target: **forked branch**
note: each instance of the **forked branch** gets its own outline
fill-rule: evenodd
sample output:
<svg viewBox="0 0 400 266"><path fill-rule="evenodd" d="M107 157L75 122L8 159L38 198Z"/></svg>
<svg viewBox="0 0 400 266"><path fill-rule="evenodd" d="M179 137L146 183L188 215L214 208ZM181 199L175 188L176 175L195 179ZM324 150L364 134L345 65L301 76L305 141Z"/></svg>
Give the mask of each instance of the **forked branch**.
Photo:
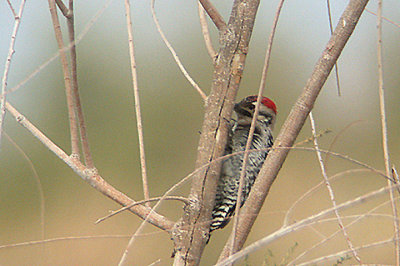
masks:
<svg viewBox="0 0 400 266"><path fill-rule="evenodd" d="M22 0L21 3L18 15L17 16L14 9L12 6L11 2L7 1L13 14L15 19L13 33L12 31L11 39L9 47L8 55L6 59L3 77L2 77L0 97L0 148L1 146L1 141L2 137L4 120L5 116L5 111L7 83L9 71L11 66L12 57L14 53L14 47L18 30L20 25L21 19L22 14L25 6L26 1Z"/></svg>
<svg viewBox="0 0 400 266"><path fill-rule="evenodd" d="M66 54L64 48L63 38L60 24L58 16L57 11L55 0L48 0L54 30L59 50L62 67L64 78L65 87L67 103L69 120L71 139L71 154L77 158L79 158L79 137L78 133L77 120L75 112L74 102L72 88L71 77L70 72L68 66L68 62Z"/></svg>
<svg viewBox="0 0 400 266"><path fill-rule="evenodd" d="M87 168L78 160L72 156L67 155L63 150L56 145L38 129L24 116L20 113L10 104L6 102L6 109L17 121L20 124L24 127L35 137L40 141L51 151L65 163L84 180L101 193L123 206L127 206L136 202L134 201L124 194L116 189L105 181L95 170ZM174 223L163 216L154 212L154 210L150 215L151 209L141 205L137 205L130 208L130 211L134 213L143 219L147 219L148 222L163 230L169 231L173 228Z"/></svg>
<svg viewBox="0 0 400 266"><path fill-rule="evenodd" d="M78 84L77 58L76 47L75 33L74 20L74 13L73 0L69 0L69 5L68 14L66 15L67 21L69 39L69 43L71 44L70 48L71 66L72 88L73 101L78 121L79 128L81 140L83 154L86 166L89 168L94 168L94 162L90 151L89 144L88 136L81 102L79 93Z"/></svg>
<svg viewBox="0 0 400 266"><path fill-rule="evenodd" d="M225 148L228 130L228 123L230 119L236 94L240 83L257 10L259 4L259 0L252 0L242 1L236 0L233 5L230 19L226 31L221 32L220 39L221 47L215 65L211 92L207 99L205 107L205 114L198 149L196 169L222 156ZM200 260L204 247L208 238L209 224L214 203L217 181L220 170L220 162L209 166L196 174L193 178L191 190L188 198L192 203L186 207L182 219L177 223L173 232L176 253L175 260L175 265L197 265Z"/></svg>

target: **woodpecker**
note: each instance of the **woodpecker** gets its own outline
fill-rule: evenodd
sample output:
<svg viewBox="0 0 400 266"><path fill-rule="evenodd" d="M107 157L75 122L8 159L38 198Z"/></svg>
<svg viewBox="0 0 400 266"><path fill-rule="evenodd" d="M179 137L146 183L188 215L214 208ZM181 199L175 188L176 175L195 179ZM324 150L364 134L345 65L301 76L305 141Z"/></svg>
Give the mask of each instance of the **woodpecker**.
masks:
<svg viewBox="0 0 400 266"><path fill-rule="evenodd" d="M241 208L247 198L271 147L273 146L273 139L272 132L275 122L277 111L275 103L267 97L262 97L253 137L250 148L250 150L258 150L249 153L241 199ZM244 157L244 153L240 153L226 159L222 164L221 174L219 179L215 201L215 205L212 212L212 219L210 227L210 233L215 230L225 227L234 213L236 206L241 171ZM244 151L248 137L257 99L257 96L248 96L234 106L234 113L231 122L231 126L225 151L225 155Z"/></svg>

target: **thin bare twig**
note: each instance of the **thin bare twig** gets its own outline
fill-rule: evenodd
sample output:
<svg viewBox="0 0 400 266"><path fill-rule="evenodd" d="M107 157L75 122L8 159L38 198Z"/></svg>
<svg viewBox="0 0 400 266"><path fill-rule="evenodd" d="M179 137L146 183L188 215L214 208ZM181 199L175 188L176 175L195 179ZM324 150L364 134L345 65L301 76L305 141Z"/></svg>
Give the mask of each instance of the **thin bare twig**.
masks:
<svg viewBox="0 0 400 266"><path fill-rule="evenodd" d="M341 96L341 91L339 77L338 65L336 61L335 66L335 75L337 88L338 96ZM333 30L332 19L330 5L330 0L327 0L327 8L329 23L331 36L333 34Z"/></svg>
<svg viewBox="0 0 400 266"><path fill-rule="evenodd" d="M68 111L69 121L71 140L71 153L74 157L79 158L79 137L74 102L70 73L68 65L68 62L64 47L63 38L59 21L57 12L57 8L54 0L48 0L50 13L52 18L53 26L59 50L62 67L63 71Z"/></svg>
<svg viewBox="0 0 400 266"><path fill-rule="evenodd" d="M124 206L134 203L134 201L124 194L116 189L105 181L98 173L95 169L89 169L73 156L69 156L60 148L56 145L38 129L24 116L15 109L10 103L6 102L6 109L17 121L20 124L24 127L35 137L45 145L45 146L65 163L86 182L98 191L120 204ZM143 219L163 230L169 231L173 228L174 223L163 216L142 205L138 205L131 208L130 211L131 211Z"/></svg>
<svg viewBox="0 0 400 266"><path fill-rule="evenodd" d="M150 199L147 177L147 172L145 156L144 141L142 120L140 103L137 72L136 69L136 65L134 49L133 32L132 27L131 12L130 7L129 0L125 1L127 25L128 37L128 43L130 55L131 69L132 78L134 95L135 107L137 126L139 142L140 155L142 178L144 197L145 201L147 201L146 206L150 207L149 202L149 197Z"/></svg>
<svg viewBox="0 0 400 266"><path fill-rule="evenodd" d="M400 28L400 24L399 24L395 22L394 21L382 16L382 19L386 21L399 28ZM366 8L365 11L373 15L377 16L378 15L374 12L373 12Z"/></svg>
<svg viewBox="0 0 400 266"><path fill-rule="evenodd" d="M156 24L156 27L162 39L171 53L173 57L179 68L185 77L189 82L197 91L205 102L206 98L207 100L207 96L194 80L192 78L186 70L175 51L167 39L165 35L162 30L156 15L154 6L155 2L155 0L151 0L151 11L154 23Z"/></svg>
<svg viewBox="0 0 400 266"><path fill-rule="evenodd" d="M0 249L5 249L9 248L22 247L31 246L41 244L39 245L55 242L67 241L76 240L95 240L102 239L123 238L128 238L131 236L127 235L96 235L94 236L79 236L63 237L47 239L43 240L31 241L23 242L14 244L0 245Z"/></svg>
<svg viewBox="0 0 400 266"><path fill-rule="evenodd" d="M358 254L354 248L354 246L350 239L350 238L346 230L341 217L338 210L336 210L337 206L337 205L333 190L328 177L322 157L321 152L319 152L319 147L317 138L315 137L314 138L314 146L315 146L318 159L323 177L330 196L330 199L335 210L334 212L338 222L340 228L344 236L349 248L353 251L353 255L356 260L361 264L361 260ZM315 120L314 120L312 112L309 113L311 127L313 135L316 136L316 131Z"/></svg>
<svg viewBox="0 0 400 266"><path fill-rule="evenodd" d="M147 202L150 197L149 193L146 164L144 144L143 129L141 112L138 83L138 78L136 69L136 65L134 47L132 24L130 4L129 0L125 0L125 11L127 27L128 37L128 42L130 58L132 79L134 95L135 107L136 115L137 127L139 142L140 157L141 167L144 198ZM135 238L135 233L129 241L121 258L118 265L126 265L128 258L128 253L133 245ZM149 201L145 205L149 207Z"/></svg>
<svg viewBox="0 0 400 266"><path fill-rule="evenodd" d="M128 37L128 43L130 56L131 68L132 81L134 96L137 127L139 144L140 158L141 168L144 197L145 201L150 199L149 191L147 173L145 152L144 145L143 125L142 120L138 82L138 78L136 68L137 68L136 64L134 47L133 32L132 25L131 12L129 0L125 0L125 11L127 27ZM150 204L145 204L148 206Z"/></svg>
<svg viewBox="0 0 400 266"><path fill-rule="evenodd" d="M13 92L17 90L23 86L34 77L50 64L53 61L60 56L60 54L58 50L53 56L48 59L38 67L31 73L14 87L8 90L5 94L8 94ZM114 0L107 0L103 6L97 11L95 15L91 18L82 31L75 40L75 44L78 44L84 38L91 28L113 1ZM70 48L73 44L71 43L66 46L62 49L66 50L70 49Z"/></svg>
<svg viewBox="0 0 400 266"><path fill-rule="evenodd" d="M344 210L356 205L366 202L386 193L393 188L388 186L348 201L343 203L339 205L335 208L330 208L320 212L319 213L306 218L286 227L282 227L273 233L255 242L238 252L234 254L228 258L216 264L216 266L228 265L251 253L284 236L290 234L310 225L331 214L336 210ZM398 183L395 187L399 187Z"/></svg>
<svg viewBox="0 0 400 266"><path fill-rule="evenodd" d="M198 10L200 23L203 36L207 51L209 55L213 61L213 64L216 57L216 53L214 48L212 44L210 35L208 25L205 14L203 6L198 1Z"/></svg>
<svg viewBox="0 0 400 266"><path fill-rule="evenodd" d="M81 139L82 151L84 158L85 163L88 168L94 168L94 162L91 154L86 126L82 107L79 92L78 86L77 67L77 62L76 45L75 38L74 19L74 15L73 0L69 0L69 13L67 17L67 23L69 36L70 50L71 62L72 92L73 100L77 116Z"/></svg>
<svg viewBox="0 0 400 266"><path fill-rule="evenodd" d="M384 84L383 69L382 46L382 0L378 0L377 23L377 50L378 72L378 85L380 109L380 113L382 132L382 141L386 174L388 176L392 178L392 170L391 166L389 150L388 141L388 134L387 121L385 107L385 99ZM396 265L400 265L400 236L398 216L397 208L392 189L389 194L391 200L391 204L393 215L397 218L393 220L396 241L395 242ZM388 185L392 187L392 182L388 181Z"/></svg>
<svg viewBox="0 0 400 266"><path fill-rule="evenodd" d="M14 19L15 19L13 31L11 35L10 45L9 46L8 55L6 59L3 77L2 78L1 88L0 101L0 151L1 149L1 144L3 128L6 108L5 106L6 102L6 97L5 93L7 88L7 84L8 76L10 70L12 58L15 51L14 49L16 38L21 20L21 17L25 6L26 0L22 0L20 6L18 15L15 15L15 11L12 7L11 3L9 2L10 7L12 10L14 15Z"/></svg>
<svg viewBox="0 0 400 266"><path fill-rule="evenodd" d="M13 7L11 2L9 1L11 0L7 0L7 2L10 8L12 13L13 13L14 18L18 17L17 16L17 15L14 8Z"/></svg>
<svg viewBox="0 0 400 266"><path fill-rule="evenodd" d="M221 32L225 30L227 25L226 24L223 18L209 0L199 0L204 9L210 17L219 31Z"/></svg>
<svg viewBox="0 0 400 266"><path fill-rule="evenodd" d="M347 254L349 254L353 252L350 250L346 250L325 256L309 261L300 264L296 264L297 266L314 265L325 265L329 263L327 262L331 260L335 260L337 261L341 259L346 258ZM373 243L357 247L356 250L361 251L365 249L377 248L383 245L389 244L393 242L398 241L398 239L395 239L392 238L378 242Z"/></svg>
<svg viewBox="0 0 400 266"><path fill-rule="evenodd" d="M352 122L347 125L336 134L334 138L331 142L329 147L328 150L332 150L334 146L342 135L351 127L361 122L366 122L362 120L357 120ZM325 165L326 169L328 169L329 155L330 154L326 154L325 159Z"/></svg>
<svg viewBox="0 0 400 266"><path fill-rule="evenodd" d="M138 205L150 202L159 201L162 199L165 200L171 200L180 201L186 204L186 205L189 204L189 200L187 198L176 196L169 196L165 197L157 197L146 200L139 201L132 204L126 206L110 213L109 215L103 217L96 220L95 224L97 224L118 214L123 212L123 211L127 210L136 205Z"/></svg>
<svg viewBox="0 0 400 266"><path fill-rule="evenodd" d="M342 154L335 152L334 152L327 150L318 149L319 152L332 155L349 161L355 164L363 167L370 170L375 173L396 184L395 180L387 176L381 171L367 164L352 158L347 155ZM272 149L291 149L298 150L313 151L317 150L315 148L303 147L275 147Z"/></svg>
<svg viewBox="0 0 400 266"><path fill-rule="evenodd" d="M271 30L271 31L268 42L268 48L267 46L265 57L264 64L262 72L262 76L260 81L259 92L263 91L266 85L266 81L269 65L274 37L276 32L276 29L281 11L284 3L284 0L280 0L278 4ZM262 94L258 94L259 98L263 95Z"/></svg>
<svg viewBox="0 0 400 266"><path fill-rule="evenodd" d="M320 242L315 244L299 255L287 264L288 265L298 265L297 261L317 248L326 243L331 239L341 232L340 228L339 230L326 237L321 241ZM391 201L386 201L373 208L366 213L360 214L362 215L355 215L355 219L346 225L346 228L350 228L352 226L357 224L361 219L374 215L371 213L382 207L386 206ZM384 217L384 215L382 214L375 214L380 217ZM393 216L388 216L389 219L393 219ZM343 218L350 218L350 216L347 216Z"/></svg>
<svg viewBox="0 0 400 266"><path fill-rule="evenodd" d="M378 36L377 41L377 50L378 72L378 86L379 86L378 90L379 94L380 110L380 114L382 130L382 141L384 156L386 174L391 177L392 176L390 158L389 154L388 139L387 123L385 107L385 96L384 89L383 70L382 47L382 0L378 0L377 31Z"/></svg>
<svg viewBox="0 0 400 266"><path fill-rule="evenodd" d="M61 11L63 15L67 18L69 18L72 14L72 9L68 9L65 5L62 0L55 0L57 5Z"/></svg>
<svg viewBox="0 0 400 266"><path fill-rule="evenodd" d="M325 181L321 181L320 183L311 188L299 197L290 207L287 211L282 226L285 227L289 225L292 217L292 213L299 203L306 198L310 196L320 188L321 188ZM332 181L332 180L345 175L347 174L359 172L367 172L372 170L366 169L350 169L352 170L343 171L329 177L329 180ZM319 152L321 152L320 149Z"/></svg>
<svg viewBox="0 0 400 266"><path fill-rule="evenodd" d="M135 240L140 234L143 230L146 224L147 220L150 216L152 213L156 211L163 201L163 200L167 198L169 194L170 194L187 181L191 179L196 173L210 165L215 162L209 162L208 164L201 167L200 167L185 177L165 192L161 198L160 196L160 198L155 205L151 210L148 215L143 221L136 231L131 237L130 241L132 246ZM127 260L126 258L123 262L122 259L119 264L128 264ZM190 204L190 199L189 202Z"/></svg>
<svg viewBox="0 0 400 266"><path fill-rule="evenodd" d="M318 138L318 139L320 138L326 134L330 133L333 131L329 129L325 129L323 130L322 130L317 133L316 132L316 136L312 136L297 143L292 146L294 147L310 143L314 141L314 138ZM326 163L325 164L326 166Z"/></svg>
<svg viewBox="0 0 400 266"><path fill-rule="evenodd" d="M252 141L255 129L256 122L264 89L265 89L266 80L272 48L274 38L279 17L284 1L285 0L281 0L278 5L276 13L274 19L270 36L269 35L268 46L266 50L265 59L263 69L262 76L259 88L257 101L248 137L246 144L244 156L241 170L240 177L238 192L235 211L236 215L235 216L234 223L232 231L232 240L230 250L230 255L237 251L237 247L235 245L235 238L237 227L239 221L240 215L240 211L245 175L248 161L249 151Z"/></svg>

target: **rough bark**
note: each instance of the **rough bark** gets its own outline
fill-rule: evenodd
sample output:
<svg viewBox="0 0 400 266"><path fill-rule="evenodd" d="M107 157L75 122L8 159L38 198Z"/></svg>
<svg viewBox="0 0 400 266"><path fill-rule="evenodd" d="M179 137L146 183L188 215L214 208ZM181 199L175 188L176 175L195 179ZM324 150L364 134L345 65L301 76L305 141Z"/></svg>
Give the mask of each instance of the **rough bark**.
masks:
<svg viewBox="0 0 400 266"><path fill-rule="evenodd" d="M228 126L232 111L234 102L242 75L251 35L259 2L255 0L240 1L236 0L233 5L230 20L225 30L220 33L220 50L216 60L211 91L205 105L205 114L199 142L196 168L199 168L213 161L223 155L227 138ZM193 178L191 190L189 196L190 204L186 206L182 219L178 221L172 234L175 245L175 265L198 265L208 236L210 219L215 197L217 180L220 172L220 161L209 165L200 170Z"/></svg>

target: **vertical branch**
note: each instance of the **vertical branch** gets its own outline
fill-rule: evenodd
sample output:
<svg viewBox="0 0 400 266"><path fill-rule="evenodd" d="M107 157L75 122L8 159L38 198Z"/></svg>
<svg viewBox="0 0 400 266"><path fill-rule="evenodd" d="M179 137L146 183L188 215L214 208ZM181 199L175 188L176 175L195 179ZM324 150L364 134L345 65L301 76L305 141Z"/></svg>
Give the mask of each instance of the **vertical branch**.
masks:
<svg viewBox="0 0 400 266"><path fill-rule="evenodd" d="M77 72L77 62L76 47L75 36L74 21L73 0L69 0L69 4L68 15L66 16L69 36L70 47L71 65L72 87L72 91L74 102L76 112L78 120L80 133L82 144L82 149L85 163L88 168L94 168L94 164L90 150L88 138L84 116L79 94Z"/></svg>
<svg viewBox="0 0 400 266"><path fill-rule="evenodd" d="M379 92L380 112L382 131L382 141L384 156L386 175L392 177L390 162L388 142L387 119L386 120L385 103L384 84L383 77L382 42L382 0L378 0L378 4L377 24L378 34L377 48L378 70L378 76Z"/></svg>
<svg viewBox="0 0 400 266"><path fill-rule="evenodd" d="M8 76L11 64L13 54L15 53L14 47L16 39L16 37L19 27L21 20L21 18L24 8L26 0L22 0L20 6L19 12L18 15L15 15L15 11L12 6L10 2L8 1L10 7L14 15L15 22L14 24L14 28L11 37L8 54L5 64L4 73L2 79L1 87L0 102L0 148L1 146L1 141L2 137L4 120L5 116L6 106L5 108L6 98L6 93Z"/></svg>
<svg viewBox="0 0 400 266"><path fill-rule="evenodd" d="M68 66L68 62L64 47L62 35L56 7L55 0L48 0L51 15L56 38L59 50L62 67L63 71L67 102L69 119L71 138L71 155L79 159L79 137L76 117L74 105L74 99L72 89L70 74Z"/></svg>
<svg viewBox="0 0 400 266"><path fill-rule="evenodd" d="M209 55L213 61L216 59L216 53L212 44L208 26L204 10L203 6L202 6L199 1L198 6L198 10L200 23L203 36L207 50L207 51Z"/></svg>
<svg viewBox="0 0 400 266"><path fill-rule="evenodd" d="M385 107L385 95L384 90L383 69L382 46L382 0L378 0L377 23L377 50L378 72L378 85L380 108L380 113L382 132L382 141L386 174L389 178L393 179L388 142L388 136L387 121ZM400 236L398 216L395 198L394 200L393 190L389 191L391 202L392 210L394 217L393 221L394 225L395 237L395 241L396 265L400 265ZM388 180L388 185L393 186L392 182Z"/></svg>
<svg viewBox="0 0 400 266"><path fill-rule="evenodd" d="M241 173L240 174L240 178L238 191L238 195L236 203L234 224L232 231L232 238L233 240L230 249L230 255L237 251L237 246L235 246L235 238L237 227L239 221L240 215L240 210L242 198L242 193L244 184L244 180L248 161L249 151L255 129L256 121L258 116L260 104L265 87L266 83L266 79L269 66L269 62L271 54L273 42L280 13L283 6L284 0L280 0L273 23L271 33L269 37L268 46L266 51L264 65L258 93L258 97L250 129L248 138L246 144Z"/></svg>
<svg viewBox="0 0 400 266"><path fill-rule="evenodd" d="M141 111L139 93L137 72L136 69L136 64L135 57L133 36L131 14L130 5L129 0L125 0L125 11L127 26L129 51L130 55L131 69L133 88L134 93L135 109L136 113L137 127L139 143L140 157L142 176L143 187L144 195L144 199L146 200L150 199L147 179L147 172L145 156L144 144L143 129ZM145 205L149 206L149 202Z"/></svg>
<svg viewBox="0 0 400 266"><path fill-rule="evenodd" d="M229 123L237 91L240 83L257 10L259 4L259 0L249 0L243 1L235 0L233 6L229 22L226 31L221 32L220 39L221 46L219 51L219 55L216 61L211 92L206 101L205 112L198 149L196 168L203 166L222 156L225 149ZM189 199L191 203L185 209L182 219L176 224L172 234L175 245L175 265L198 265L205 245L209 235L209 225L214 204L217 181L219 176L221 163L219 162L211 164L197 173L193 178Z"/></svg>
<svg viewBox="0 0 400 266"><path fill-rule="evenodd" d="M340 228L344 236L349 248L352 252L355 259L361 264L361 260L352 243L347 233L347 232L346 228L345 228L341 217L338 210L337 209L337 205L334 193L329 180L325 167L324 160L323 162L321 151L320 153L317 137L317 135L315 123L312 112L310 112L309 115L311 126L313 136L313 140L317 155L323 177L328 190L334 211L336 217Z"/></svg>
<svg viewBox="0 0 400 266"><path fill-rule="evenodd" d="M353 32L358 21L368 1L369 0L351 0L343 13L335 30L331 37L302 93L294 105L279 134L275 141L274 147L278 148L270 151L246 202L242 208L241 213L242 218L239 221L236 239L239 249L243 246L252 226L277 175L289 152L287 148L292 146L312 108L320 91L341 53L345 45ZM231 237L221 254L220 260L228 257ZM286 149L278 149L283 147Z"/></svg>
<svg viewBox="0 0 400 266"><path fill-rule="evenodd" d="M268 42L268 48L267 46L265 57L264 64L262 72L262 75L259 87L259 91L258 98L259 98L258 105L260 101L264 87L265 88L266 84L266 80L269 67L269 63L271 55L272 50L272 46L279 18L284 2L284 0L280 0L279 4L278 4L271 30L271 31Z"/></svg>

